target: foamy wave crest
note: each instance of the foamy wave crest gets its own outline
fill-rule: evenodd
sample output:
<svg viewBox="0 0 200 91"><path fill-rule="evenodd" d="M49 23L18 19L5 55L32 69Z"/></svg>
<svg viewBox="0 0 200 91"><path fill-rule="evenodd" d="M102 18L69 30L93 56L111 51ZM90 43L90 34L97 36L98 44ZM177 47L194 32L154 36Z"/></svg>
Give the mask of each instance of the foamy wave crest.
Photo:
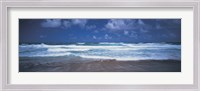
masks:
<svg viewBox="0 0 200 91"><path fill-rule="evenodd" d="M180 44L160 43L109 43L105 42L103 43L81 43L62 45L57 45L37 44L24 44L19 46L19 56L22 57L45 57L64 56L77 56L85 58L95 58L108 59L127 60L136 60L155 59L171 59L180 60L181 58L181 46Z"/></svg>

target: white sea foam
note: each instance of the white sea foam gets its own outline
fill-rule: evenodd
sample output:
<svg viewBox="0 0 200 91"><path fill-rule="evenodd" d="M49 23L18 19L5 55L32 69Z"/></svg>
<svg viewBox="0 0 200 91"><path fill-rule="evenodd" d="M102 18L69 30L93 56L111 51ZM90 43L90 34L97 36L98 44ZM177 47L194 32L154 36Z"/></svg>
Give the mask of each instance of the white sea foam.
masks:
<svg viewBox="0 0 200 91"><path fill-rule="evenodd" d="M82 45L86 43L76 43Z"/></svg>
<svg viewBox="0 0 200 91"><path fill-rule="evenodd" d="M181 45L177 45L164 43L108 43L104 42L106 43L93 44L79 43L76 45L77 44L63 45L57 45L37 44L30 44L28 45L24 44L19 46L19 56L22 57L40 57L67 56L65 55L72 56L79 56L85 58L95 58L108 59L127 60L136 60L155 59L171 59L180 60L181 58Z"/></svg>
<svg viewBox="0 0 200 91"><path fill-rule="evenodd" d="M76 51L88 51L90 49L72 49L60 48L50 48L46 51L53 52L63 52Z"/></svg>

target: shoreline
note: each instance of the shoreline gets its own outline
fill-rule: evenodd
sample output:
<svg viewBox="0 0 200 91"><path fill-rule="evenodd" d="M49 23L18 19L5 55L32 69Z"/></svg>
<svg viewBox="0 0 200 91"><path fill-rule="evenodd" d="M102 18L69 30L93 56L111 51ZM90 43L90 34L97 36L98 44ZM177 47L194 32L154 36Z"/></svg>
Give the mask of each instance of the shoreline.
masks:
<svg viewBox="0 0 200 91"><path fill-rule="evenodd" d="M133 60L131 61L125 60L107 59L97 59L91 58L93 59L87 58L75 57L71 57L71 58L63 56L64 57L19 57L19 72L181 72L181 60Z"/></svg>

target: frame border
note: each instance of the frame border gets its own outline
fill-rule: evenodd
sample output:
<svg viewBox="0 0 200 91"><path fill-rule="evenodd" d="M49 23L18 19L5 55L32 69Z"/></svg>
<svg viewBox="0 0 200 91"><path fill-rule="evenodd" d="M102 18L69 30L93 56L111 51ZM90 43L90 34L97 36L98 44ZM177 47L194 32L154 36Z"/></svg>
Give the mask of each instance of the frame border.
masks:
<svg viewBox="0 0 200 91"><path fill-rule="evenodd" d="M200 71L200 67L197 65L200 65L199 58L198 56L200 51L200 48L198 48L200 44L200 35L199 37L200 32L199 28L200 16L200 0L178 0L174 1L154 0L150 1L146 0L142 0L138 1L134 0L101 0L103 1L98 0L94 1L90 0L55 0L57 1L51 0L33 0L35 1L27 0L0 0L0 21L0 34L0 51L0 62L1 66L0 67L0 90L7 91L7 90L12 91L19 91L26 90L30 91L34 90L51 91L53 90L58 91L63 90L61 91L71 90L82 91L94 89L104 90L115 91L124 91L128 90L135 91L166 91L170 89L170 91L200 91ZM41 7L88 7L92 8L99 7L128 7L132 8L137 7L153 7L157 8L162 7L169 7L167 8L174 7L189 7L193 8L194 18L194 27L193 25L194 34L193 39L194 37L194 84L192 85L100 85L102 84L96 85L55 85L23 85L19 85L9 84L8 81L8 75L9 77L7 65L8 67L9 54L8 56L9 48L8 39L9 34L8 27L7 14L8 8L12 8L17 7L34 7L32 8Z"/></svg>
<svg viewBox="0 0 200 91"><path fill-rule="evenodd" d="M2 79L3 71L2 73L3 69L2 64L3 66L2 59L3 61L2 56L2 52L3 54L2 47L2 40L3 42L2 37L2 1L0 0L0 67L1 65L0 70L0 91L2 88L2 83L3 85Z"/></svg>

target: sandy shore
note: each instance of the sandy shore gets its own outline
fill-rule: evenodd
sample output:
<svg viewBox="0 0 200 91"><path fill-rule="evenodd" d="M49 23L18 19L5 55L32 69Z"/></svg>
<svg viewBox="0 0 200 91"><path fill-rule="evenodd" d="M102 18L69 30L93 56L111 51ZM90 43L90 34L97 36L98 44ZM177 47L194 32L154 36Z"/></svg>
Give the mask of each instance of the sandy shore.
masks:
<svg viewBox="0 0 200 91"><path fill-rule="evenodd" d="M123 60L107 59L88 59L77 57L72 58L66 57L36 57L32 58L28 57L20 57L19 60L19 72L181 72L181 61L179 60L145 60L129 61Z"/></svg>

